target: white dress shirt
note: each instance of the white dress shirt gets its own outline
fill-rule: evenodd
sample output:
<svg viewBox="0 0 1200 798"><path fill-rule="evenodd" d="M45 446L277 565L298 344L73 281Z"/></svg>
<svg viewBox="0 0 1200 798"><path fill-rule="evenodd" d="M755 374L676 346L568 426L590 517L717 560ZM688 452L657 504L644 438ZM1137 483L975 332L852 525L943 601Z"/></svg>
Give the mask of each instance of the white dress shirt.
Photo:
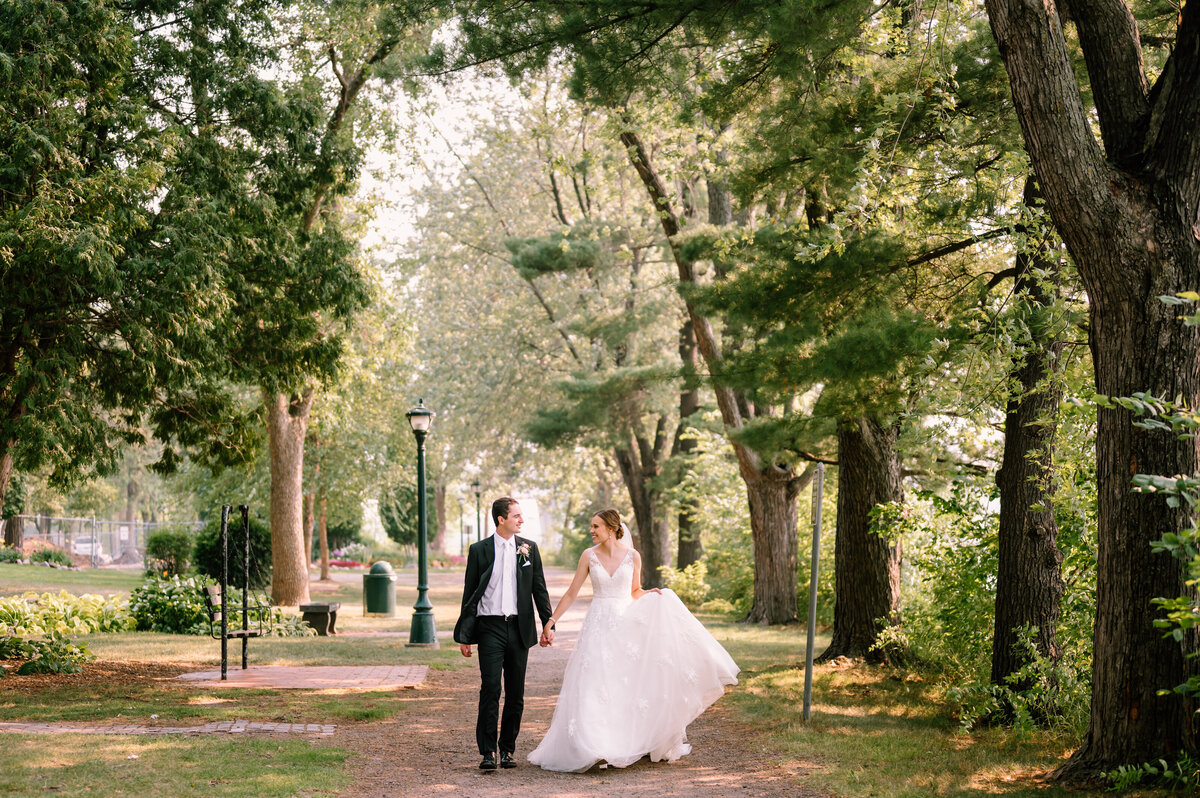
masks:
<svg viewBox="0 0 1200 798"><path fill-rule="evenodd" d="M495 559L489 583L478 605L477 615L509 616L517 614L516 587L516 551L515 536L507 540L497 534L492 534L495 550Z"/></svg>

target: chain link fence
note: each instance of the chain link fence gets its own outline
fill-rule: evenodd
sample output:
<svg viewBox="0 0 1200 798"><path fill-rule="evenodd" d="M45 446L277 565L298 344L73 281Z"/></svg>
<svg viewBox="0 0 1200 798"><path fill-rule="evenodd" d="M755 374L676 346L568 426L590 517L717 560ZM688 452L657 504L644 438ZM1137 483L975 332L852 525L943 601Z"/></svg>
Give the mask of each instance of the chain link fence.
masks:
<svg viewBox="0 0 1200 798"><path fill-rule="evenodd" d="M21 515L13 519L21 525L24 548L52 546L66 551L76 565L88 567L119 566L143 568L147 536L157 529L167 527L186 527L198 529L204 525L200 522L188 523L162 523L114 521L95 518L58 517L42 515Z"/></svg>

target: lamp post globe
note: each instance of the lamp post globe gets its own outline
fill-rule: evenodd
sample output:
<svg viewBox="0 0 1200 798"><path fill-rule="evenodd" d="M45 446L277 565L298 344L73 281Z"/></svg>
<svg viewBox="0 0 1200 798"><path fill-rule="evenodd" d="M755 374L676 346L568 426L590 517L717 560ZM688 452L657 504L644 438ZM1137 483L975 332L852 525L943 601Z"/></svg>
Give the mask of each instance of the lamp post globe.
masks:
<svg viewBox="0 0 1200 798"><path fill-rule="evenodd" d="M437 648L436 626L433 614L433 607L428 596L427 515L425 477L425 439L431 425L434 413L423 405L423 400L419 399L418 406L407 412L406 417L417 441L418 549L418 597L414 607L409 640L406 646Z"/></svg>

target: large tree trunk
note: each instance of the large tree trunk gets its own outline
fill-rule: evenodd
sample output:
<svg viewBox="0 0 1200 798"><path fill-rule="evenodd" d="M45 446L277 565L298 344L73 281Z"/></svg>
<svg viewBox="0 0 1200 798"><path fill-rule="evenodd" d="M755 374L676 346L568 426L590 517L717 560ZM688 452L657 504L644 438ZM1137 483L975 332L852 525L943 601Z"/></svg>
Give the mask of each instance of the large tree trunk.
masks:
<svg viewBox="0 0 1200 798"><path fill-rule="evenodd" d="M817 660L823 662L841 656L876 660L880 655L870 650L877 640L883 624L893 623L898 615L901 555L899 542L892 543L872 528L870 514L879 504L903 501L900 460L895 448L898 432L896 425L885 426L873 418L862 417L838 423L838 464L839 462L835 556L836 595L833 633L830 645Z"/></svg>
<svg viewBox="0 0 1200 798"><path fill-rule="evenodd" d="M672 457L677 457L680 464L675 476L676 484L683 480L691 467L691 456L698 446L698 441L692 436L685 435L687 421L699 411L700 403L699 389L695 383L695 375L697 364L697 349L691 321L687 319L679 333L679 351L686 382L679 399L680 414L672 452ZM700 527L696 520L700 510L697 500L693 499L684 502L677 515L677 567L681 570L701 559L703 552Z"/></svg>
<svg viewBox="0 0 1200 798"><path fill-rule="evenodd" d="M994 684L1005 684L1009 676L1030 662L1030 653L1018 647L1018 629L1034 626L1036 651L1042 656L1056 661L1061 653L1055 639L1064 587L1061 571L1062 555L1057 545L1057 529L1052 504L1054 493L1053 450L1057 416L1062 390L1058 375L1063 344L1060 330L1052 327L1053 286L1059 271L1057 258L1024 253L1017 255L1014 294L1026 305L1030 339L1016 367L1017 393L1007 402L1003 464L995 478L1000 491L999 547L991 678ZM1026 205L1037 196L1032 176L1026 182ZM1030 270L1042 271L1051 285L1043 284Z"/></svg>
<svg viewBox="0 0 1200 798"><path fill-rule="evenodd" d="M986 0L994 35L1005 61L1025 142L1049 211L1084 280L1090 299L1090 342L1099 394L1120 397L1141 391L1196 407L1200 402L1200 336L1157 298L1200 287L1200 91L1200 4L1183 4L1176 45L1152 91L1148 86L1136 24L1126 4L1109 0L1071 0L1104 148L1095 140L1055 5L1037 0ZM1167 554L1152 554L1150 543L1193 523L1188 504L1172 509L1160 495L1131 493L1133 474L1192 475L1197 469L1197 441L1135 426L1132 412L1110 406L1099 410L1097 432L1098 514L1097 596L1090 726L1082 746L1058 774L1067 779L1089 779L1120 764L1151 761L1198 749L1191 702L1159 691L1181 684L1196 668L1184 655L1195 648L1194 631L1181 646L1152 625L1154 597L1190 594L1181 565Z"/></svg>
<svg viewBox="0 0 1200 798"><path fill-rule="evenodd" d="M309 602L308 555L303 551L304 541L302 511L302 485L304 444L313 396L310 392L293 401L281 393L264 396L268 411L267 421L271 469L270 516L273 573L271 591L271 603L277 605L296 605Z"/></svg>
<svg viewBox="0 0 1200 798"><path fill-rule="evenodd" d="M436 521L434 538L429 543L430 551L445 552L446 512L446 496L447 492L445 484L439 481L434 487L434 500Z"/></svg>
<svg viewBox="0 0 1200 798"><path fill-rule="evenodd" d="M788 623L798 620L797 574L798 550L796 499L802 484L786 470L778 469L759 474L755 479L746 481L754 554L753 604L746 620L755 623Z"/></svg>

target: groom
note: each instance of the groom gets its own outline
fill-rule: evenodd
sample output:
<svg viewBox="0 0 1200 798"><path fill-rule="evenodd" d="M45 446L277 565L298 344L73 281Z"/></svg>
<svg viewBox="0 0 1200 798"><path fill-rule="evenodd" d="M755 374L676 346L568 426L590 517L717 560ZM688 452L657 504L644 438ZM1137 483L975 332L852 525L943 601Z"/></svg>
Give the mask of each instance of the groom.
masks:
<svg viewBox="0 0 1200 798"><path fill-rule="evenodd" d="M524 685L528 650L539 640L533 616L535 604L545 633L542 646L553 640L553 630L544 630L552 611L537 544L517 536L523 523L521 510L515 499L504 497L493 502L491 513L496 530L494 535L472 545L469 550L461 612L453 635L464 657L471 657L473 643L478 645L481 686L476 733L478 748L483 758L479 768L490 771L497 768L497 725L502 682L505 696L503 716L499 720L499 766L507 769L517 766L513 756L523 710Z"/></svg>

